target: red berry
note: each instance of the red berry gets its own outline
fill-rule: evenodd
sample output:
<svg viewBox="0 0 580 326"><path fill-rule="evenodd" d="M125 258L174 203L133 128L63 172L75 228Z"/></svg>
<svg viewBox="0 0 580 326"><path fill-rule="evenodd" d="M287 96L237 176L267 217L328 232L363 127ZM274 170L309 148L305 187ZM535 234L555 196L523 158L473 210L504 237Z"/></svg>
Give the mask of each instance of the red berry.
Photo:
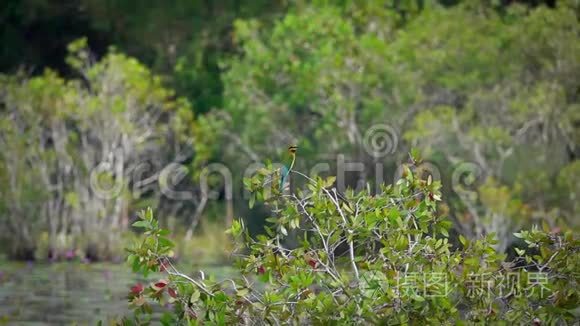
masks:
<svg viewBox="0 0 580 326"><path fill-rule="evenodd" d="M160 280L159 280L151 286L157 293L161 293L165 288L168 284L169 282L166 280L162 279Z"/></svg>
<svg viewBox="0 0 580 326"><path fill-rule="evenodd" d="M138 295L142 292L144 288L142 284L140 283L138 283L131 287L131 293Z"/></svg>
<svg viewBox="0 0 580 326"><path fill-rule="evenodd" d="M310 260L309 258L308 263L312 268L316 268L317 264L317 262L315 260L311 259Z"/></svg>

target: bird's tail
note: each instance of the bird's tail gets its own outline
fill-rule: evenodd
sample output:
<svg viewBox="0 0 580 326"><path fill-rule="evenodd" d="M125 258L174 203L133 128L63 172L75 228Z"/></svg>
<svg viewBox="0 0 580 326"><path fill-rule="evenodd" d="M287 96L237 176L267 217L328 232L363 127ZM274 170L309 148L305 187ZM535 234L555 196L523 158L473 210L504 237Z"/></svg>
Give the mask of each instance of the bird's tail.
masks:
<svg viewBox="0 0 580 326"><path fill-rule="evenodd" d="M281 169L280 187L280 192L283 192L286 181L290 172L286 166L283 166Z"/></svg>

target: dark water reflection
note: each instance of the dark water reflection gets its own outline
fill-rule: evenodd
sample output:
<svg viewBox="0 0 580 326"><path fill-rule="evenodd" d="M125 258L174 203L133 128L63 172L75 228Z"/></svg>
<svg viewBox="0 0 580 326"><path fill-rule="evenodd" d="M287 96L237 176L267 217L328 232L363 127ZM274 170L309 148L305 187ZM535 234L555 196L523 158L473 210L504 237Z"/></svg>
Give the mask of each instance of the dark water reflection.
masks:
<svg viewBox="0 0 580 326"><path fill-rule="evenodd" d="M91 264L69 263L48 264L0 262L0 325L43 325L48 324L61 325L82 324L93 325L100 320L104 322L125 316L131 315L126 298L129 288L137 282L147 284L161 275L150 275L147 280L132 272L125 264ZM224 270L220 268L213 267L208 269L204 268L207 273L214 274L218 279ZM156 315L160 315L163 309L156 309Z"/></svg>

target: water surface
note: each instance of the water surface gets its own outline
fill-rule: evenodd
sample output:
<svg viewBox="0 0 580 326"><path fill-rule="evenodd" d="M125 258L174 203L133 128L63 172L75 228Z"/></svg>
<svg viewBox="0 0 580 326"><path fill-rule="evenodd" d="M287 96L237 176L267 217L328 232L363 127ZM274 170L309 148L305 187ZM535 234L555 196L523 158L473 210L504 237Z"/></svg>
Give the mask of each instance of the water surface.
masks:
<svg viewBox="0 0 580 326"><path fill-rule="evenodd" d="M138 282L148 284L162 275L151 275L146 279L139 275L132 273L129 267L124 264L83 264L76 262L50 264L28 263L0 262L0 325L69 325L74 324L85 325L93 325L101 320L105 322L113 319L132 315L126 297L131 286ZM202 268L206 273L213 274L218 278L225 273L225 269L218 267ZM156 309L159 315L163 308Z"/></svg>

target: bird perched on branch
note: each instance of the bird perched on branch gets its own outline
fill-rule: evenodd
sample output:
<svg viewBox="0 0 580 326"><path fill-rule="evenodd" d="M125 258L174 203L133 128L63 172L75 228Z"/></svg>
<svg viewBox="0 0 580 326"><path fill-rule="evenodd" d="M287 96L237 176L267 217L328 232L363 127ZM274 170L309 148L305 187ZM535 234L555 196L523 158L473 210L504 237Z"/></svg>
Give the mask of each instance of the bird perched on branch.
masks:
<svg viewBox="0 0 580 326"><path fill-rule="evenodd" d="M287 167L286 165L282 166L281 171L280 187L280 191L283 191L285 183L295 163L298 146L294 145L292 145L288 147L288 153L290 154L291 158L291 162L289 166Z"/></svg>

